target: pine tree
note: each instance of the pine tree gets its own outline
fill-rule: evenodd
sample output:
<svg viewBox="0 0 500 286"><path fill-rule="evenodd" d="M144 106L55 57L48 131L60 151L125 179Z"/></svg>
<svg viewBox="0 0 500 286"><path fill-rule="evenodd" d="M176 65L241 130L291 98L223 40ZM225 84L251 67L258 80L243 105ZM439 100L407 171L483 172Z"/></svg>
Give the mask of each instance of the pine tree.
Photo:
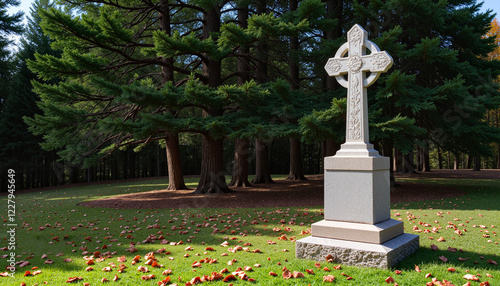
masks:
<svg viewBox="0 0 500 286"><path fill-rule="evenodd" d="M298 24L302 20L307 19L309 23L309 28L307 32L303 33L295 33L289 36L288 43L288 63L289 71L288 80L290 87L291 93L296 95L290 98L290 108L288 109L287 120L293 126L287 133L290 145L290 163L288 180L305 180L303 168L303 163L301 143L301 135L299 131L298 119L306 114L310 113L317 100L317 93L313 90L308 90L313 86L309 83L304 84L305 79L309 80L313 70L307 67L313 66L313 49L318 47L317 44L322 35L322 30L335 26L335 22L325 16L324 10L325 4L319 1L300 1L290 0L288 12L283 15L283 18Z"/></svg>
<svg viewBox="0 0 500 286"><path fill-rule="evenodd" d="M307 26L305 22L297 24L281 22L270 14L254 15L248 27L243 28L232 25L230 17L222 16L222 10L227 1L208 1L185 4L165 1L155 4L131 0L118 3L111 1L96 1L104 5L92 5L87 1L72 1L68 7L76 7L82 13L78 18L53 8L42 15L44 30L56 40L54 45L64 51L62 57L39 56L30 66L45 78L60 77L65 80L56 85L37 84L36 89L43 97L42 108L45 114L30 121L34 131L47 134L46 146L50 148L65 148L60 154L75 163L88 162L91 155L109 151L132 144L144 144L185 132L197 133L202 136L202 157L200 181L195 193L229 192L224 176L223 152L223 140L231 131L239 129L232 114L238 110L239 105L252 103L251 95L259 97L260 90L252 81L240 86L224 85L237 77L238 73L223 71L221 63L232 56L247 62L253 58L251 54L235 54L239 47L255 45L270 37L278 37L281 32L300 29ZM158 16L163 27L158 28ZM149 13L150 9L162 13ZM179 161L173 165L181 167Z"/></svg>
<svg viewBox="0 0 500 286"><path fill-rule="evenodd" d="M498 141L499 132L485 125L482 119L487 108L497 106L499 94L492 79L497 77L499 62L485 61L484 56L494 48L491 40L483 38L492 19L491 12L480 13L477 1L448 1L448 3L429 1L406 3L387 2L385 7L380 1L371 2L367 9L358 8L368 13L367 21L371 23L382 23L375 12L379 9L387 11L401 11L397 14L391 15L384 25L374 24L373 31L379 31L380 37L375 40L382 49L388 50L396 61L393 71L386 76L372 102L373 109L381 109L381 116L373 121L384 125L400 114L414 121L414 126L427 132L417 133L413 137L414 143L424 147L429 140L447 150L458 152L465 152L473 156L488 155L489 142ZM406 153L412 149L409 141L399 136L405 133L399 132L391 138L397 147ZM391 142L382 138L384 146L392 153Z"/></svg>
<svg viewBox="0 0 500 286"><path fill-rule="evenodd" d="M134 120L140 112L154 112L154 110L144 110L138 105L118 102L114 100L121 95L120 85L124 87L132 82L149 79L149 85L161 87L174 80L175 73L182 76L190 74L191 70L178 68L174 65L172 57L159 57L153 52L147 50L154 46L152 31L160 31L167 35L171 35L171 9L181 9L164 1L155 4L136 1L124 1L117 3L106 1L100 5L100 0L93 3L85 1L74 1L66 3L68 8L77 9L83 13L83 19L73 18L68 14L55 9L48 10L43 14L45 31L56 39L56 47L64 50L62 59L50 56L38 56L37 61L31 62L31 68L47 78L59 76L66 80L57 86L37 85L38 93L47 95L42 105L46 116L29 121L32 126L45 126L40 132L47 132L46 148L65 148L59 153L76 165L91 165L95 160L108 152L131 145L143 144L157 140L164 140L168 159L169 179L169 189L185 189L180 159L178 133L165 131L141 138L122 130L111 133L99 128L97 122L104 118L117 117L127 120ZM92 105L94 109L82 109L77 117L69 112L64 113L67 124L60 126L61 122L46 120L62 109L56 106L62 103L75 104L79 103ZM72 138L62 135L56 128L63 128ZM71 93L72 97L62 97L56 93ZM168 108L157 111L169 113ZM95 89L90 88L91 83L96 85ZM55 138L64 137L60 142ZM100 27L93 31L94 25ZM180 77L179 83L185 79Z"/></svg>
<svg viewBox="0 0 500 286"><path fill-rule="evenodd" d="M248 160L250 152L250 142L249 138L237 138L235 141L233 166L231 175L232 175L229 185L231 187L237 187L241 186L246 187L252 186L248 179L249 171L249 162ZM250 80L250 76L251 68L249 59L245 57L238 58L237 64L238 80L237 82L239 86L243 85ZM238 25L243 29L248 29L248 24L249 10L247 1L238 1L237 6L238 11L237 14ZM243 54L250 54L250 49L248 45L241 45L238 50L238 53Z"/></svg>
<svg viewBox="0 0 500 286"><path fill-rule="evenodd" d="M10 76L15 68L15 64L10 60L11 50L8 46L13 43L9 37L13 35L21 33L22 29L21 22L23 15L22 11L12 15L7 14L8 8L12 6L18 6L20 2L16 0L5 0L0 2L0 111L4 109L2 107L9 93L7 89Z"/></svg>
<svg viewBox="0 0 500 286"><path fill-rule="evenodd" d="M293 93L285 92L301 98L315 93L304 87L305 92L299 89L300 81L310 77L311 71L305 63L301 69L299 63L307 59L306 47L310 47L312 39L316 37L316 31L312 30L322 17L323 6L320 1L311 0L299 2L279 2L267 3L263 1L255 1L255 8L256 14L250 18L250 28L238 30L234 27L228 28L234 35L231 39L242 46L251 44L256 55L249 62L255 62L254 79L261 84L269 83L269 87L281 85L280 81L272 84L276 78L285 78L289 83L287 90L292 86L297 91ZM281 101L271 100L269 104L275 108L268 113L263 115L261 123L255 123L256 130L244 134L255 138L256 162L256 173L252 183L272 183L270 164L269 144L276 138L285 136L290 138L291 146L300 146L300 133L292 131L291 127L297 124L297 119L301 116L300 112L307 113L309 104L303 105L297 109L293 104L289 95L283 97L284 93L272 93L282 99ZM291 178L304 179L301 162L300 147L291 149L290 160ZM261 35L257 41L250 42L245 40L255 35L256 27ZM284 125L288 127L275 129L274 125ZM275 15L267 13L268 9L274 11ZM293 11L289 11L292 4ZM235 35L243 35L240 38ZM300 103L308 103L307 100Z"/></svg>
<svg viewBox="0 0 500 286"><path fill-rule="evenodd" d="M7 11L9 7L19 5L20 2L15 0L6 0L0 2L0 173L0 188L3 192L5 186L7 169L12 168L19 172L21 178L22 176L22 170L18 168L19 166L12 157L12 153L6 156L6 152L13 136L18 130L12 125L17 123L10 121L17 118L12 118L12 112L17 112L10 107L14 99L10 98L14 89L12 85L13 74L16 70L16 66L17 62L12 58L12 46L13 42L10 37L14 35L22 32L22 27L21 22L23 15L22 11L14 15L9 15Z"/></svg>

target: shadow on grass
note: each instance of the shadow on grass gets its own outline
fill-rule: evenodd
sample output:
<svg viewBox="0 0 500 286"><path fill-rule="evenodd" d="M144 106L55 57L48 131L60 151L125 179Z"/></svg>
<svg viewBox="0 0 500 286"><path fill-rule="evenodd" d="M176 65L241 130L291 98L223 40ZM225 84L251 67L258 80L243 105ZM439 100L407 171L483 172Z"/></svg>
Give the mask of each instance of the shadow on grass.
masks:
<svg viewBox="0 0 500 286"><path fill-rule="evenodd" d="M427 209L429 208L447 210L500 210L500 204L498 203L500 200L500 180L478 179L424 179L420 180L404 179L405 182L416 182L428 185L439 185L443 186L443 189L449 188L453 188L459 191L467 193L465 195L453 198L445 198L437 200L392 204L392 207L399 207L419 209Z"/></svg>
<svg viewBox="0 0 500 286"><path fill-rule="evenodd" d="M436 251L426 247L420 247L417 251L395 266L395 269L410 271L415 271L415 266L430 265L435 265L444 269L445 272L448 267L453 267L457 269L470 270L481 270L498 271L499 267L488 261L494 261L498 262L499 257L494 255L487 255L475 252L463 251L457 250L454 252L439 249ZM440 258L441 257L447 258L447 262L443 262ZM421 270L425 272L425 269Z"/></svg>

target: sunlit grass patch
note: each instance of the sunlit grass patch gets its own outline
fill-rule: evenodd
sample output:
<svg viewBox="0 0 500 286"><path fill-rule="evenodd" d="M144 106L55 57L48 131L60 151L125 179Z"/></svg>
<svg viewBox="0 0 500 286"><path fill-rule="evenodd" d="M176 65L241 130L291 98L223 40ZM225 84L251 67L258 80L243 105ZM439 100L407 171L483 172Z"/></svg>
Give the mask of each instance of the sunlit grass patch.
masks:
<svg viewBox="0 0 500 286"><path fill-rule="evenodd" d="M101 285L103 277L120 285L155 285L166 278L164 271L171 268L170 281L182 285L198 277L209 276L226 268L230 272L222 274L226 277L241 268L247 277L256 281L238 279L227 283L220 280L203 283L213 285L226 285L230 283L237 285L324 285L323 276L335 275L334 283L341 285L384 285L389 275L400 285L424 285L433 279L424 277L429 273L436 279L450 281L457 286L465 284L464 274L472 274L493 286L500 282L499 258L500 248L497 233L500 226L500 181L455 179L451 180L429 180L425 183L452 185L468 192L466 196L431 201L393 204L390 217L404 221L406 232L420 235L421 248L393 269L366 269L342 265L336 270L337 262L315 265L315 261L295 259L295 240L305 237L311 223L323 219L322 206L312 206L308 208L272 208L178 209L173 205L171 209L149 210L90 208L79 206L81 202L115 195L163 189L167 186L165 180L107 184L56 190L40 193L26 193L16 197L17 247L15 251L17 261L30 261L29 265L17 269L15 278L0 277L0 285L40 284L46 281L51 285L69 285L65 282L71 277L81 277L77 284ZM147 264L146 255L152 252L163 267L153 267ZM284 279L283 275L286 271L303 273L304 277ZM41 274L24 276L26 271L41 270ZM0 263L1 273L7 264L5 257ZM148 267L148 272L138 272L139 266ZM154 278L144 281L141 277L152 274ZM0 238L7 239L6 227ZM138 254L140 258L135 264L131 263ZM192 184L196 184L197 178L189 178ZM8 202L3 197L0 202L5 206ZM7 217L6 211L0 216L4 221ZM84 258L95 260L92 266ZM10 251L0 251L0 255L7 255ZM121 264L127 267L118 273ZM124 255L126 262L117 261ZM92 271L84 270L89 266L93 267ZM447 271L451 266L456 272ZM415 264L421 271L415 272ZM109 266L111 271L102 271ZM119 280L112 281L116 274ZM5 239L1 247L7 245Z"/></svg>

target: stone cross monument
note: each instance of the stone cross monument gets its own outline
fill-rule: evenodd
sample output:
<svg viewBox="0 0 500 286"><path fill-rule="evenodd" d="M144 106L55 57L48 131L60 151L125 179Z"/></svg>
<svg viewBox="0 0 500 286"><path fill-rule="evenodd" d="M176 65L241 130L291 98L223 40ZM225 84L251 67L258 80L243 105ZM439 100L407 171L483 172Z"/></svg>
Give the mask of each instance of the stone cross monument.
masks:
<svg viewBox="0 0 500 286"><path fill-rule="evenodd" d="M382 72L387 72L394 62L387 52L379 50L377 45L368 40L366 31L359 25L355 25L348 31L348 41L340 47L334 58L330 58L325 67L330 76L335 76L338 82L348 90L347 103L346 140L335 156L325 158L324 220L312 224L312 236L296 241L296 257L312 259L320 261L330 254L336 263L373 267L390 268L419 248L419 236L403 232L403 222L390 219L390 199L389 158L380 156L369 142L368 123L367 87L374 83ZM371 54L366 54L366 49L370 50ZM343 78L346 73L348 79Z"/></svg>

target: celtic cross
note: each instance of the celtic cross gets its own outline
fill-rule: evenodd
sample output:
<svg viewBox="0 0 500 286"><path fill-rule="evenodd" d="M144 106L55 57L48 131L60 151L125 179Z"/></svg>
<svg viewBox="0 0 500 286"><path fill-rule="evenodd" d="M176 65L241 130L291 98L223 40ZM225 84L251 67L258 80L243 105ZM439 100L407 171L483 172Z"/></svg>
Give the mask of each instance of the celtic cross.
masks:
<svg viewBox="0 0 500 286"><path fill-rule="evenodd" d="M326 64L325 68L329 76L335 76L340 85L348 89L347 104L346 137L346 143L342 145L342 148L337 155L370 156L378 156L378 152L373 149L373 145L369 143L368 122L367 87L373 84L378 78L382 72L387 72L394 62L392 58L386 51L380 51L379 47L368 39L367 33L360 25L356 24L349 31L347 35L348 41L341 46L336 53L334 58L330 58ZM366 55L366 49L371 50L370 54ZM347 80L343 77L344 73L348 76ZM366 75L367 71L371 74Z"/></svg>

